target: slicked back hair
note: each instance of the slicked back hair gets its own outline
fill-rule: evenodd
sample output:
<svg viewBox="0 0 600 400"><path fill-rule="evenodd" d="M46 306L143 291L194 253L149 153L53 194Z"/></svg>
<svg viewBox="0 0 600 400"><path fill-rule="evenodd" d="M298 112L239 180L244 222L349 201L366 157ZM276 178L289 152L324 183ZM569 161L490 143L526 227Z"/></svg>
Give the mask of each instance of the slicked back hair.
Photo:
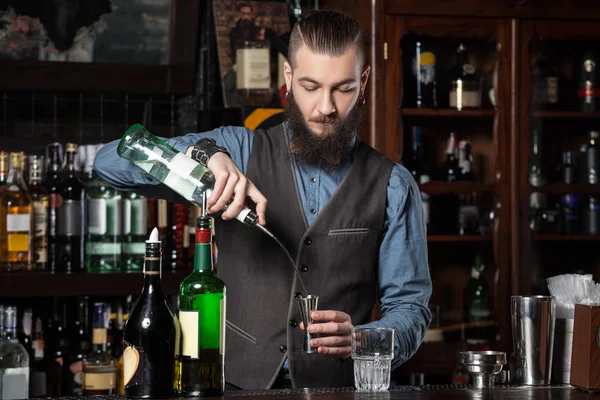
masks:
<svg viewBox="0 0 600 400"><path fill-rule="evenodd" d="M304 45L313 52L320 55L339 56L343 54L350 46L355 46L357 53L362 64L361 69L366 63L366 55L364 39L364 34L356 20L341 12L325 10L313 10L304 15L301 21L295 25L291 33L288 51L288 61L293 69L295 65L295 56L300 47Z"/></svg>

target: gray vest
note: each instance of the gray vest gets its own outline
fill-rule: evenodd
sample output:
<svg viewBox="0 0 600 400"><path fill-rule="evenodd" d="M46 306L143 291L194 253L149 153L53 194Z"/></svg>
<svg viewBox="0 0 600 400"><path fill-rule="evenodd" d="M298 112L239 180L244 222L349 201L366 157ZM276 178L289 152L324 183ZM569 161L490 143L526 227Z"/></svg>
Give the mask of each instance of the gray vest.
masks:
<svg viewBox="0 0 600 400"><path fill-rule="evenodd" d="M384 230L388 180L394 163L362 142L349 172L314 223L308 228L298 192L293 163L289 153L289 145L284 125L279 125L266 131L256 130L247 176L269 200L266 213L267 226L284 244L302 271L302 279L310 293L319 296L319 309L343 311L351 316L353 325L366 323L376 300L378 253ZM237 221L225 221L216 217L216 238L219 251L217 271L227 285L227 319L225 373L226 381L244 389L270 389L287 355L294 387L328 387L353 385L352 360L336 361L330 356L301 353L303 332L298 326L301 319L294 296L301 291L295 272L283 252L274 241L259 231L245 226Z"/></svg>

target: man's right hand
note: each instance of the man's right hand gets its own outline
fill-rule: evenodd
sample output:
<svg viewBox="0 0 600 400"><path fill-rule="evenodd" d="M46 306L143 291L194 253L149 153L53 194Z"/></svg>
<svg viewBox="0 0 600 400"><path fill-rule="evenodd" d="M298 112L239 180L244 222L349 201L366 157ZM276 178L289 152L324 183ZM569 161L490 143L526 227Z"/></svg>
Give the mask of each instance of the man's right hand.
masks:
<svg viewBox="0 0 600 400"><path fill-rule="evenodd" d="M207 201L208 208L208 212L212 214L217 213L225 206L230 199L234 198L227 210L223 212L222 217L224 220L234 219L245 205L245 200L246 196L253 200L256 204L256 212L259 218L258 223L262 225L266 224L265 214L267 203L267 199L256 187L239 169L229 156L225 153L217 152L208 161L207 166L213 173L215 177L215 184L212 193Z"/></svg>

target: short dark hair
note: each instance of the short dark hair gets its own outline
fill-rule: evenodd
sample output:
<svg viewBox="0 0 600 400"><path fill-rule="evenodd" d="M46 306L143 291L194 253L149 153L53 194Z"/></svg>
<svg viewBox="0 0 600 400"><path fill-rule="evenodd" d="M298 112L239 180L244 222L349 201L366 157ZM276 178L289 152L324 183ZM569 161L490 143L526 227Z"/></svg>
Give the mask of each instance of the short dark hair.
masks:
<svg viewBox="0 0 600 400"><path fill-rule="evenodd" d="M254 10L252 6L248 3L240 3L238 6L238 11L241 11L242 8L246 7L251 9L253 13Z"/></svg>
<svg viewBox="0 0 600 400"><path fill-rule="evenodd" d="M364 39L364 34L357 21L344 13L336 11L324 10L313 10L304 15L301 20L294 27L291 34L288 51L288 61L293 68L295 54L304 43L313 53L334 56L338 56L344 53L351 44L355 46L358 54L364 65L366 62L366 55Z"/></svg>

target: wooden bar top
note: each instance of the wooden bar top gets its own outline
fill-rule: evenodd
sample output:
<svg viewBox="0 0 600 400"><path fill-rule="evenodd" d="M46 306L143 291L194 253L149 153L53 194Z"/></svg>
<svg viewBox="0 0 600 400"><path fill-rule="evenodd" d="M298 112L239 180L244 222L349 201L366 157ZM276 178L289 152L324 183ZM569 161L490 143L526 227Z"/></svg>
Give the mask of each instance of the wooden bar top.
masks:
<svg viewBox="0 0 600 400"><path fill-rule="evenodd" d="M212 398L229 399L243 397L251 400L269 398L299 400L336 400L373 399L377 400L410 399L424 399L428 400L447 399L454 399L459 400L464 399L525 400L529 399L552 400L600 399L600 393L590 393L567 385L561 386L557 385L542 387L538 387L518 385L498 385L492 389L478 389L463 385L426 385L422 386L404 386L392 387L389 391L381 392L357 392L353 387L343 388L278 389L255 391L226 391L224 396ZM125 396L101 396L96 398L102 400L126 400ZM208 399L208 396L201 399Z"/></svg>

